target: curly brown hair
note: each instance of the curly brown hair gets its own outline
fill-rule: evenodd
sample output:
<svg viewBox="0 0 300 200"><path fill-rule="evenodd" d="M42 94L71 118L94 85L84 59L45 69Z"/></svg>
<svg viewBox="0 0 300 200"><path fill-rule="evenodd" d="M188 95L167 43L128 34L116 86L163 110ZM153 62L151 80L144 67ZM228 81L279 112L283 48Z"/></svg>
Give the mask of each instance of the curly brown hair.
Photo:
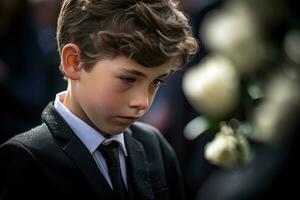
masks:
<svg viewBox="0 0 300 200"><path fill-rule="evenodd" d="M171 0L64 0L63 2L58 20L57 33L57 40L60 53L63 46L69 43L74 43L80 47L80 60L84 65L87 70L99 60L105 58L113 58L119 55L123 55L133 59L138 63L147 67L154 67L165 63L170 60L174 61L173 68L181 68L186 64L192 55L196 53L198 47L198 43L192 35L192 32L186 16L178 8L178 4Z"/></svg>

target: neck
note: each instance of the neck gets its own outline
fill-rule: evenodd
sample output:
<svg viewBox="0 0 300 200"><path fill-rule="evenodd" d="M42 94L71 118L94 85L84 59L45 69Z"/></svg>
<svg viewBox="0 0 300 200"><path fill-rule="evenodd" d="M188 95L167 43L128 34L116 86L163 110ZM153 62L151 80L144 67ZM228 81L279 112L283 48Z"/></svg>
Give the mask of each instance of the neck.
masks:
<svg viewBox="0 0 300 200"><path fill-rule="evenodd" d="M80 118L84 121L88 122L87 118L85 114L81 108L80 105L77 100L76 97L72 91L70 84L70 82L69 82L67 90L65 95L62 96L60 100L66 108L67 108L74 114L78 117Z"/></svg>

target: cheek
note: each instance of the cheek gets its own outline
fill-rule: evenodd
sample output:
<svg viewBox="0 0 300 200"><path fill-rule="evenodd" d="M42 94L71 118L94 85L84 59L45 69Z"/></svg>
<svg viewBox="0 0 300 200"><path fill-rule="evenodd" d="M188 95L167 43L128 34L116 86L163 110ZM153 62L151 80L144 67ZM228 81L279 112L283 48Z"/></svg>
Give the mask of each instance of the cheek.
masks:
<svg viewBox="0 0 300 200"><path fill-rule="evenodd" d="M105 85L103 84L101 88L102 89L94 90L98 92L94 92L95 96L93 104L94 104L95 108L96 109L97 109L105 115L110 115L115 113L122 109L126 104L126 96L120 91L118 89L114 84L109 84Z"/></svg>
<svg viewBox="0 0 300 200"><path fill-rule="evenodd" d="M81 96L84 100L85 108L90 115L94 114L100 117L103 117L111 115L117 112L123 108L126 104L126 98L123 92L121 91L119 83L113 79L109 77L99 77L95 78L89 77L81 89Z"/></svg>
<svg viewBox="0 0 300 200"><path fill-rule="evenodd" d="M111 91L112 92L108 92L104 95L101 95L101 97L102 97L100 101L101 101L103 110L105 113L114 112L115 110L119 110L124 104L124 97L123 97L118 93Z"/></svg>

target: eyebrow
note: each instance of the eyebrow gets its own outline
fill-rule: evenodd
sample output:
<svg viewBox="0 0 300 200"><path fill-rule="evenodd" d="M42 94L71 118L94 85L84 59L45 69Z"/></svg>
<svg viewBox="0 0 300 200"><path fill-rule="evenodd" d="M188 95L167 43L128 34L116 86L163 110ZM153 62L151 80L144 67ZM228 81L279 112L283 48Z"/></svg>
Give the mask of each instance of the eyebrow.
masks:
<svg viewBox="0 0 300 200"><path fill-rule="evenodd" d="M148 78L148 76L142 72L134 69L129 69L123 68L124 71L133 75L139 76L141 77ZM166 72L168 73L165 73L157 77L158 78L163 78L169 75L171 72Z"/></svg>

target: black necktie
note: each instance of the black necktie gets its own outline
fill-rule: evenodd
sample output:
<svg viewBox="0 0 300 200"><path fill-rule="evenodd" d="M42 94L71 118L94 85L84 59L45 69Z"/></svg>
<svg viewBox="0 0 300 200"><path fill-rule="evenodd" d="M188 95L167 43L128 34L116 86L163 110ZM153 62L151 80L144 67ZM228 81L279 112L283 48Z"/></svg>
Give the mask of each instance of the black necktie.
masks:
<svg viewBox="0 0 300 200"><path fill-rule="evenodd" d="M106 144L101 144L99 148L102 154L106 161L108 168L113 188L114 194L118 200L126 200L127 198L127 191L124 183L122 177L120 165L118 154L118 142L114 141L110 142L112 143Z"/></svg>

